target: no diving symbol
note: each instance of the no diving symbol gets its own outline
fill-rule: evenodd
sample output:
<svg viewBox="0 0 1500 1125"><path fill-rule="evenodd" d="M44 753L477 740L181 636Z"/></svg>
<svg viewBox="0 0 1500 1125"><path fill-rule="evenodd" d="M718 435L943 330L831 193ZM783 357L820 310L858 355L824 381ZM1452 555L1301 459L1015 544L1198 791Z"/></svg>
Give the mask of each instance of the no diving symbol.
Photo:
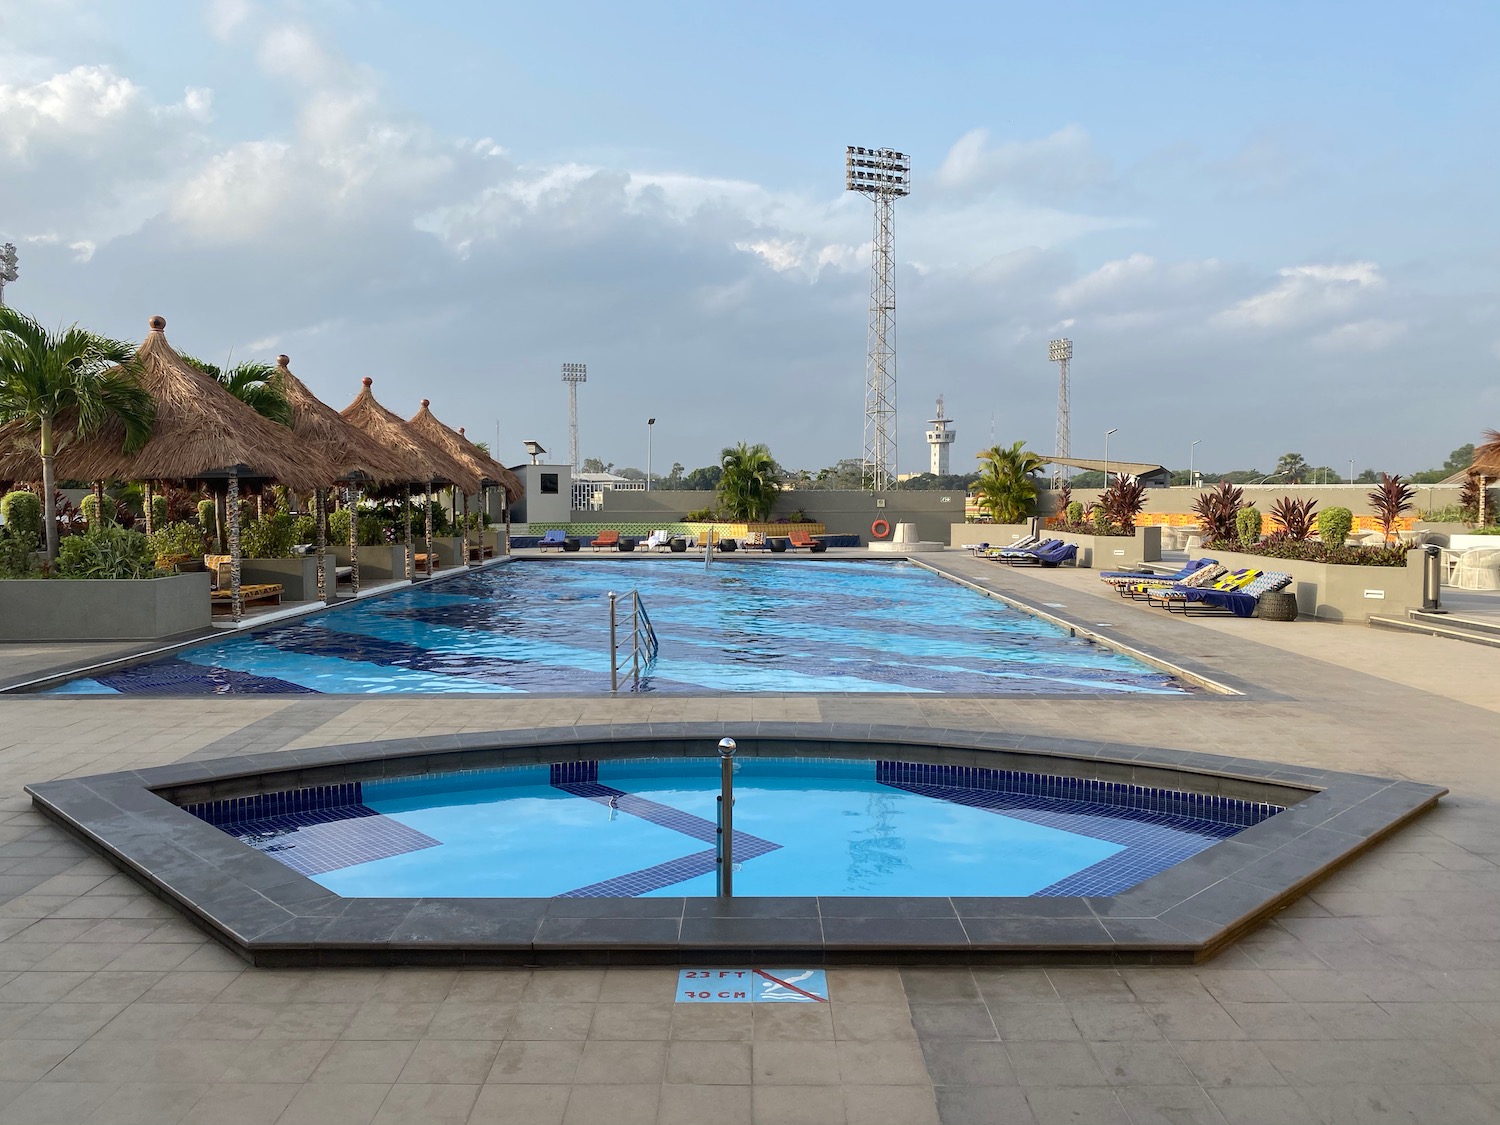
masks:
<svg viewBox="0 0 1500 1125"><path fill-rule="evenodd" d="M687 1003L828 1003L828 993L825 970L812 969L710 968L680 970L676 1000Z"/></svg>

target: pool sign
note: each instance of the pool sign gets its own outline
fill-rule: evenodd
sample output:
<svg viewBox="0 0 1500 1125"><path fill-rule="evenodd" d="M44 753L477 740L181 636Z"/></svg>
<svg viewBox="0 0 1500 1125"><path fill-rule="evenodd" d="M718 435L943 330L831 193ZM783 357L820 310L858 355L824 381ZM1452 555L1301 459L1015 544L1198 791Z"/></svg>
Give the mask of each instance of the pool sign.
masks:
<svg viewBox="0 0 1500 1125"><path fill-rule="evenodd" d="M680 970L676 1000L685 1003L828 1003L828 994L825 971L813 969L704 968Z"/></svg>

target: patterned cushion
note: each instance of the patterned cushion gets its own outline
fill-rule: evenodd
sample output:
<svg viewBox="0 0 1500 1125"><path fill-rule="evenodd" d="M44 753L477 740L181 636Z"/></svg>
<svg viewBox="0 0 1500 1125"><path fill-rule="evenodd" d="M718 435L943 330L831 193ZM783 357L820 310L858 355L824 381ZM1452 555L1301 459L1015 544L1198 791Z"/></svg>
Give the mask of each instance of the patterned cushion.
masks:
<svg viewBox="0 0 1500 1125"><path fill-rule="evenodd" d="M1292 577L1287 574L1273 571L1264 573L1242 588L1240 592L1257 598L1262 594L1281 590L1291 583Z"/></svg>
<svg viewBox="0 0 1500 1125"><path fill-rule="evenodd" d="M1227 574L1227 568L1219 564L1215 564L1202 568L1184 580L1179 584L1187 587L1198 588L1209 586Z"/></svg>

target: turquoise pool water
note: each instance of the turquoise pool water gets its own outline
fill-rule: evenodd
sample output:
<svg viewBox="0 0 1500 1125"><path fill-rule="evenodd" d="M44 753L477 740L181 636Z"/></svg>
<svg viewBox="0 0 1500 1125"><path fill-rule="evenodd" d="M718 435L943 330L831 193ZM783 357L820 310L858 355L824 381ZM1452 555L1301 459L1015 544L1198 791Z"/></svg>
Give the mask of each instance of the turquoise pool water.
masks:
<svg viewBox="0 0 1500 1125"><path fill-rule="evenodd" d="M1014 896L1116 893L1269 815L1267 808L1167 793L1029 774L887 761L750 758L735 762L735 890L746 896ZM719 763L708 759L649 759L514 767L347 784L234 802L189 806L189 810L344 897L583 897L713 895Z"/></svg>
<svg viewBox="0 0 1500 1125"><path fill-rule="evenodd" d="M607 594L639 589L660 640L660 655L640 682L644 691L889 692L1096 694L1183 694L1187 689L1164 672L1084 640L914 565L900 562L716 561L710 569L691 559L592 560L569 557L515 563L416 586L311 617L193 648L170 658L70 683L53 691L66 694L341 693L595 693L609 688Z"/></svg>

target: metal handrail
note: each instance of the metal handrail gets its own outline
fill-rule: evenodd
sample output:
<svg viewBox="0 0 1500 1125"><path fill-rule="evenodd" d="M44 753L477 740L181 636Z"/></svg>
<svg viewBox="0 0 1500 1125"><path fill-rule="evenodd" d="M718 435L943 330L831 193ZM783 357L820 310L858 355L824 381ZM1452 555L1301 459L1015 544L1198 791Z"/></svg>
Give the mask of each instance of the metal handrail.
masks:
<svg viewBox="0 0 1500 1125"><path fill-rule="evenodd" d="M629 652L622 662L621 657L622 645L619 641L618 594L609 591L609 619L611 679L611 692L619 692L621 672L627 669L632 682L633 690L639 690L641 670L650 668L657 658L659 650L659 642L649 616L637 590L631 590L630 595L631 603Z"/></svg>

